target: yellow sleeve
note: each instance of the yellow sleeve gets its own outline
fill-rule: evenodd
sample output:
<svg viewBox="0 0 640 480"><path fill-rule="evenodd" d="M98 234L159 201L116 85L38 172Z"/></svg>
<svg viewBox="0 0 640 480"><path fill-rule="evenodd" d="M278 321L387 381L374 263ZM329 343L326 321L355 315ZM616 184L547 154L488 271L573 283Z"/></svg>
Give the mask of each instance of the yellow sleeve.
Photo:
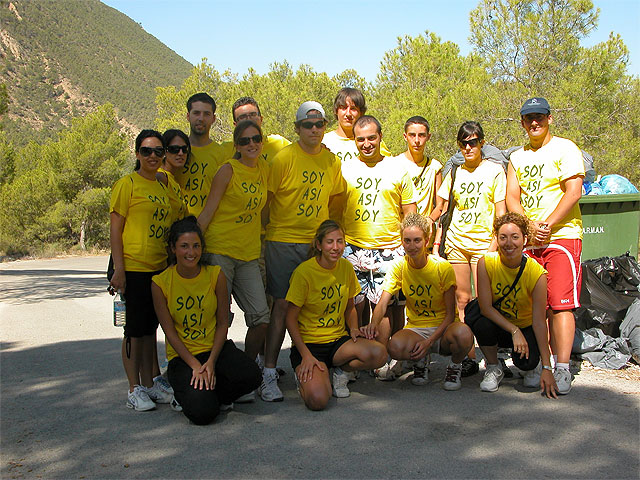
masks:
<svg viewBox="0 0 640 480"><path fill-rule="evenodd" d="M346 188L346 182L343 177L341 171L341 164L339 160L335 157L336 159L332 166L333 172L333 187L330 196L338 195L344 192Z"/></svg>
<svg viewBox="0 0 640 480"><path fill-rule="evenodd" d="M498 174L494 181L492 194L493 200L492 198L494 204L499 202L505 200L506 196L506 175L502 169Z"/></svg>
<svg viewBox="0 0 640 480"><path fill-rule="evenodd" d="M575 143L567 139L564 151L560 158L558 167L560 175L559 181L563 181L574 176L579 175L584 176L585 174L582 153Z"/></svg>
<svg viewBox="0 0 640 480"><path fill-rule="evenodd" d="M110 212L114 212L119 214L124 217L126 217L128 212L133 190L133 181L128 174L127 176L120 179L114 184L111 195L110 206Z"/></svg>
<svg viewBox="0 0 640 480"><path fill-rule="evenodd" d="M348 260L342 259L347 264L345 268L346 268L348 278L346 283L349 289L349 298L353 298L361 291L361 287L359 283L354 269L352 264Z"/></svg>
<svg viewBox="0 0 640 480"><path fill-rule="evenodd" d="M393 295L397 292L402 289L402 271L405 260L403 256L397 260L395 262L387 272L383 284L383 290Z"/></svg>
<svg viewBox="0 0 640 480"><path fill-rule="evenodd" d="M286 300L301 308L306 302L309 292L309 285L302 268L296 268L291 277L289 289L286 296Z"/></svg>
<svg viewBox="0 0 640 480"><path fill-rule="evenodd" d="M276 193L280 186L281 182L285 175L286 168L285 164L289 158L288 152L283 150L276 155L269 169L269 174L268 179L267 190L272 193Z"/></svg>
<svg viewBox="0 0 640 480"><path fill-rule="evenodd" d="M455 273L453 268L449 262L443 260L441 264L440 273L441 282L442 286L442 293L446 292L450 288L456 286L456 280Z"/></svg>
<svg viewBox="0 0 640 480"><path fill-rule="evenodd" d="M437 196L445 200L448 200L449 198L451 186L451 176L452 170L450 170L446 177L443 180L440 187L437 192Z"/></svg>
<svg viewBox="0 0 640 480"><path fill-rule="evenodd" d="M401 187L402 191L401 195L402 199L401 204L403 205L410 204L415 202L414 193L414 186L413 182L409 173L405 171L401 179Z"/></svg>

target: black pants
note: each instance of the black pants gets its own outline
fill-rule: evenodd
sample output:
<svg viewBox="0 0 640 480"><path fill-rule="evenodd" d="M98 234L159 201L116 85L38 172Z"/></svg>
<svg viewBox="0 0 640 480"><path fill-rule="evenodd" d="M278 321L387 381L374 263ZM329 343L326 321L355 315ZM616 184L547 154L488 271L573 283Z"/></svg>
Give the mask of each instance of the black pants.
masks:
<svg viewBox="0 0 640 480"><path fill-rule="evenodd" d="M468 324L472 330L480 346L492 346L497 345L504 348L513 348L513 343L511 334L498 326L490 320L485 317L481 317L471 324ZM529 358L524 357L520 359L520 355L514 352L512 358L514 365L521 370L525 371L532 370L536 367L540 359L540 353L532 326L520 328L528 344L529 352Z"/></svg>
<svg viewBox="0 0 640 480"><path fill-rule="evenodd" d="M262 376L257 364L235 346L232 340L226 340L215 364L216 385L214 390L197 390L190 385L193 370L178 356L169 361L167 373L169 381L174 390L175 398L180 404L186 417L197 425L205 425L211 423L219 413L221 404L230 404L241 396L254 390L261 384ZM203 365L209 357L210 351L194 355Z"/></svg>

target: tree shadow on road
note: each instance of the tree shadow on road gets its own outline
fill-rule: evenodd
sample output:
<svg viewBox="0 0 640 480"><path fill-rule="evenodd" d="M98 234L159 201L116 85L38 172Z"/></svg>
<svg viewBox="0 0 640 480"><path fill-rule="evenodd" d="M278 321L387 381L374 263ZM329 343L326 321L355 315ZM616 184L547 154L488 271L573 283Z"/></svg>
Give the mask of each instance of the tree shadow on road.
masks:
<svg viewBox="0 0 640 480"><path fill-rule="evenodd" d="M22 350L5 343L0 354L2 453L2 477L111 478L115 477L198 478L480 478L558 478L638 478L639 469L638 447L639 423L638 398L598 386L576 384L570 395L554 401L518 387L518 380L505 380L496 394L479 392L480 374L463 380L463 389L446 393L441 387L445 364L442 358L432 365L432 383L421 388L410 385L410 375L386 384L363 374L351 387L352 397L332 401L325 412L308 412L297 396L287 350L283 350L279 364L286 366L287 374L280 380L286 401L277 404L261 402L239 405L207 427L191 426L183 415L162 404L153 412L133 412L125 407L126 383L120 360L120 339L104 339L51 344Z"/></svg>
<svg viewBox="0 0 640 480"><path fill-rule="evenodd" d="M3 286L0 290L0 300L12 304L22 304L35 303L45 300L63 299L72 297L77 298L89 297L106 292L108 284L105 271L41 269L43 270L0 270L0 282Z"/></svg>

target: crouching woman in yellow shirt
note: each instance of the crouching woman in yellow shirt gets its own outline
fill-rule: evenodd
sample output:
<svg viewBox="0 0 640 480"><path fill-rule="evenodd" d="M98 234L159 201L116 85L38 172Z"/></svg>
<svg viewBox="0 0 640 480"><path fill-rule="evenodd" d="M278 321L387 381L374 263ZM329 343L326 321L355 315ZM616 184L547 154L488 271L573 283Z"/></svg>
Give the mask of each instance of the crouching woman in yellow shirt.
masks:
<svg viewBox="0 0 640 480"><path fill-rule="evenodd" d="M286 326L293 341L290 357L296 376L299 392L307 407L312 410L321 410L325 408L332 394L337 397L348 397L350 393L347 387L348 380L344 371L368 370L380 367L387 360L387 351L381 343L372 339L366 339L359 329L353 298L361 290L351 263L342 257L345 246L344 232L335 221L325 220L319 227L312 242L310 253L311 258L298 266L293 272L286 298L288 305L286 317ZM332 382L329 378L329 367L333 367ZM351 333L346 332L347 325Z"/></svg>
<svg viewBox="0 0 640 480"><path fill-rule="evenodd" d="M459 322L454 322L456 279L452 266L445 259L429 255L427 247L430 236L430 222L418 213L411 213L405 217L401 224L401 237L405 255L393 264L385 277L382 296L374 311L370 325L363 328L368 338L376 336L381 339L387 338L388 324L381 324L388 304L394 294L400 290L405 294L408 321L405 327L392 336L387 347L390 355L394 360L384 372L376 372L379 380L392 380L401 374L401 360L414 360L414 376L411 382L415 385L425 385L428 381L427 355L432 352L451 357L446 373L443 386L445 390L457 390L461 388L462 361L473 344L473 336L469 327Z"/></svg>
<svg viewBox="0 0 640 480"><path fill-rule="evenodd" d="M227 339L229 303L225 277L219 266L201 265L200 261L203 247L203 236L194 216L173 223L169 233L169 246L176 263L152 278L152 293L155 310L167 340L168 378L174 392L175 398L185 415L195 424L202 425L211 423L221 410L229 409L236 399L256 389L261 381L260 369L255 362L234 346L233 341Z"/></svg>
<svg viewBox="0 0 640 480"><path fill-rule="evenodd" d="M486 370L480 386L481 390L489 392L497 391L500 383L504 376L503 367L498 363L497 346L513 348L513 364L525 372L523 382L525 387L540 388L547 397L556 397L557 387L551 368L546 317L547 293L547 271L532 258L523 257L523 250L532 229L527 218L517 213L509 212L497 218L493 224L494 235L497 239L498 251L487 253L478 263L478 301L483 317L474 320L470 324L486 360ZM514 288L510 289L515 280L523 259L526 264ZM501 299L500 304L495 303Z"/></svg>

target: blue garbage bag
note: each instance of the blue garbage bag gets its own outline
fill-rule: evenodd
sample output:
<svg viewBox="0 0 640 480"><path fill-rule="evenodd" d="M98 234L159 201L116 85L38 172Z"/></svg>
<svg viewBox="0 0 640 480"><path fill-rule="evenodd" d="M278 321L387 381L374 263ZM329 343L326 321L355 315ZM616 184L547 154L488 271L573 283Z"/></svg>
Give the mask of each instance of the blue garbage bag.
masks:
<svg viewBox="0 0 640 480"><path fill-rule="evenodd" d="M627 194L638 193L638 189L626 178L617 174L609 174L611 175L606 175L600 179L599 183L605 194Z"/></svg>

